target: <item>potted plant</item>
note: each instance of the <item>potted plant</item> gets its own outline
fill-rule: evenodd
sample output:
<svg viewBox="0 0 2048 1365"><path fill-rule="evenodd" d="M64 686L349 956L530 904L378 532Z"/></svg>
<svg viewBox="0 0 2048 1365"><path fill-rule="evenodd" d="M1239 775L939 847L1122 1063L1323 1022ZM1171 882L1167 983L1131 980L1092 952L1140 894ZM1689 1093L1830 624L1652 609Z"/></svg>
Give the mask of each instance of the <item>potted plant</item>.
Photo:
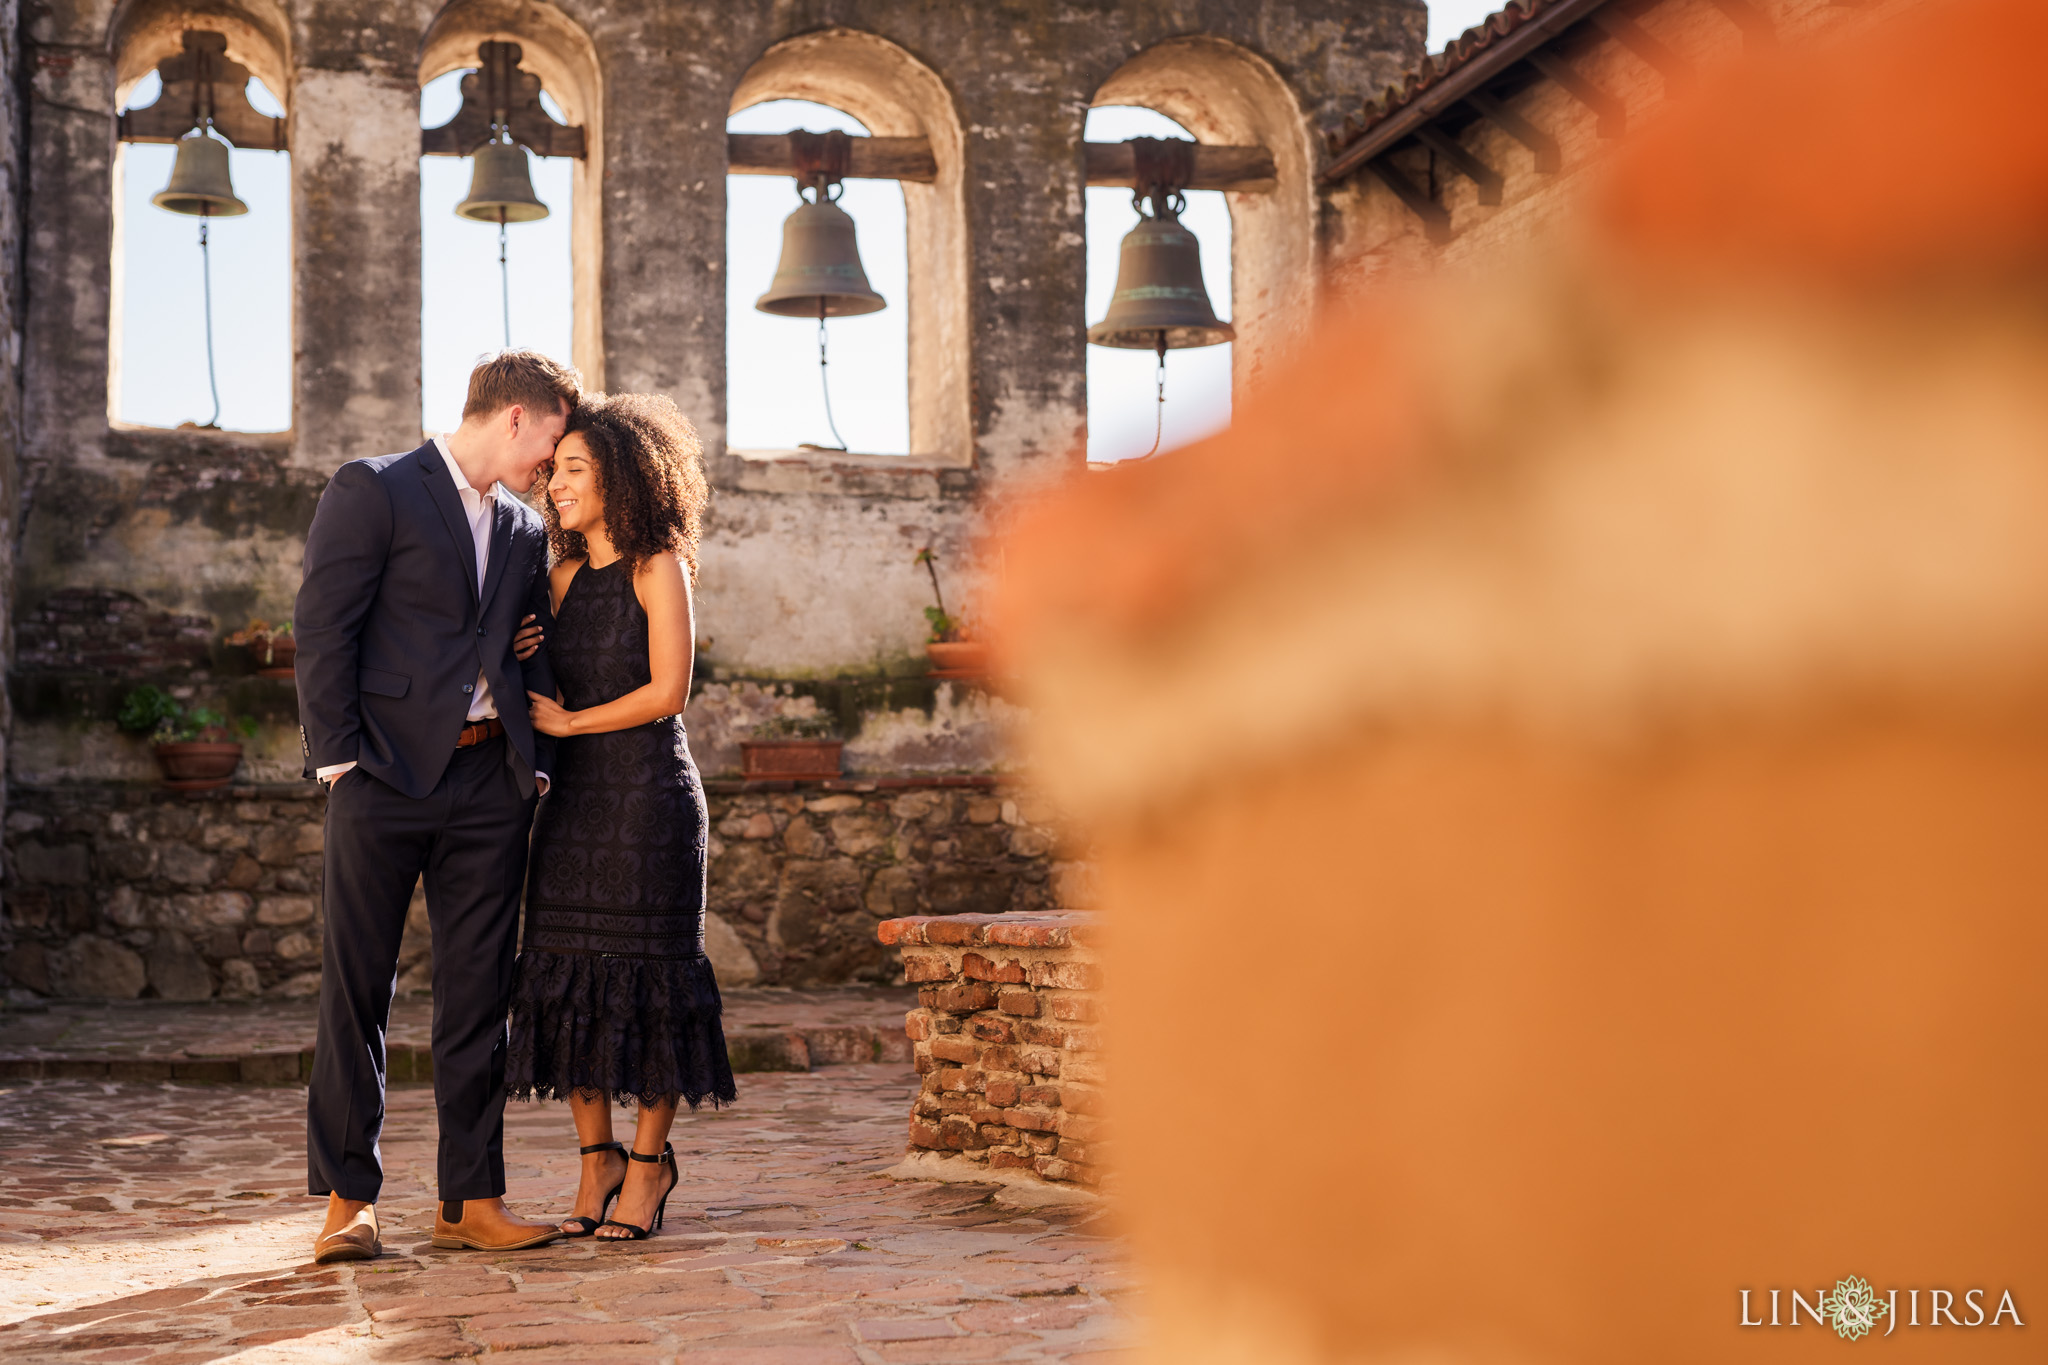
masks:
<svg viewBox="0 0 2048 1365"><path fill-rule="evenodd" d="M244 647L259 676L275 678L293 678L296 644L290 621L274 627L262 620L252 620L246 629L228 636L226 644Z"/></svg>
<svg viewBox="0 0 2048 1365"><path fill-rule="evenodd" d="M177 790L203 790L229 784L242 756L243 744L233 738L228 717L208 708L185 709L175 698L155 686L143 685L127 694L117 720L118 727L133 734L154 736L153 751L167 786ZM245 738L255 735L256 722L244 716L231 727Z"/></svg>
<svg viewBox="0 0 2048 1365"><path fill-rule="evenodd" d="M919 550L912 561L928 569L936 605L923 608L930 630L926 651L930 667L929 676L942 679L961 679L985 676L988 670L986 644L968 638L965 625L947 612L936 570L936 556L928 544Z"/></svg>
<svg viewBox="0 0 2048 1365"><path fill-rule="evenodd" d="M832 720L826 716L778 717L753 727L751 738L742 741L743 776L750 779L823 780L839 777L843 741L832 734Z"/></svg>

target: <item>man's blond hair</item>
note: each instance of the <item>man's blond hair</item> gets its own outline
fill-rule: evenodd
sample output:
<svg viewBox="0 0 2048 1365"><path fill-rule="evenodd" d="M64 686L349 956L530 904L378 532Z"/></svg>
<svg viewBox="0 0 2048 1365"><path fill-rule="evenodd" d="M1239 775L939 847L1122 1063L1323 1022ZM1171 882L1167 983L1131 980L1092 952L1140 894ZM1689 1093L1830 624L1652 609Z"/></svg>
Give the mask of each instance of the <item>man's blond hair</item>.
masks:
<svg viewBox="0 0 2048 1365"><path fill-rule="evenodd" d="M539 352L527 349L504 350L477 363L470 376L462 418L493 415L516 404L538 415L572 411L580 399L583 387L579 371Z"/></svg>

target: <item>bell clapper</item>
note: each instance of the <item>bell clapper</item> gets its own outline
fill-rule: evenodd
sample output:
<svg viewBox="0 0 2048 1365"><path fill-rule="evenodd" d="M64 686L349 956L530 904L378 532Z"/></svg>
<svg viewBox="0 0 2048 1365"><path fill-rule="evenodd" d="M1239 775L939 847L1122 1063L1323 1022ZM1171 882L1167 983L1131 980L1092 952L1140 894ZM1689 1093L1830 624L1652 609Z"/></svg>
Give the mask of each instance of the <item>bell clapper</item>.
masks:
<svg viewBox="0 0 2048 1365"><path fill-rule="evenodd" d="M799 206L784 223L782 256L768 290L755 301L758 311L791 318L816 316L821 388L827 424L837 445L801 442L799 449L846 452L849 448L837 429L830 402L827 333L827 317L860 315L881 310L886 302L869 285L858 255L853 219L837 206L848 152L847 136L841 132L818 134L795 130L789 134L799 165L796 187Z"/></svg>
<svg viewBox="0 0 2048 1365"><path fill-rule="evenodd" d="M247 205L234 194L231 181L228 143L213 137L210 108L196 111L197 130L179 139L170 183L150 200L157 208L200 219L198 236L202 262L202 297L209 385L214 410L206 428L218 428L220 414L211 307L210 220L213 216L232 217L248 213Z"/></svg>
<svg viewBox="0 0 2048 1365"><path fill-rule="evenodd" d="M473 151L473 174L469 195L454 208L459 217L482 223L495 223L498 228L502 324L505 348L511 348L508 223L538 221L549 216L548 206L537 198L532 187L528 152L514 138L503 108L494 113L488 140Z"/></svg>
<svg viewBox="0 0 2048 1365"><path fill-rule="evenodd" d="M1129 138L1135 167L1132 206L1139 220L1122 241L1115 289L1103 320L1087 328L1089 344L1126 349L1153 349L1158 357L1155 372L1155 441L1141 459L1157 454L1163 442L1163 410L1165 399L1165 358L1167 350L1224 343L1235 339L1232 327L1215 315L1202 277L1199 243L1179 219L1187 206L1184 191L1192 172L1194 143L1178 139Z"/></svg>

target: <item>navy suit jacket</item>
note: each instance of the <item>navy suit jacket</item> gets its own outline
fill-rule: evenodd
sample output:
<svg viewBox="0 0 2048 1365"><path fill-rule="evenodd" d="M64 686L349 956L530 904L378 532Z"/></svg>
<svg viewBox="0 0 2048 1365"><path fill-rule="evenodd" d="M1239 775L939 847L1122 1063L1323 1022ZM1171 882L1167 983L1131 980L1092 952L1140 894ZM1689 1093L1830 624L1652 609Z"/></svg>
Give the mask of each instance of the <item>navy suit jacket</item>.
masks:
<svg viewBox="0 0 2048 1365"><path fill-rule="evenodd" d="M294 607L295 665L307 778L319 768L354 761L365 771L417 800L431 794L456 749L480 671L486 678L505 730L521 792L532 795L535 771L550 772L554 741L531 728L527 690L553 697L557 686L543 648L522 666L512 651L519 618L530 613L551 631L546 535L540 517L501 487L496 497L485 581L477 591L474 540L453 480L437 447L430 441L413 452L350 461L338 470L321 497L307 537L302 585Z"/></svg>

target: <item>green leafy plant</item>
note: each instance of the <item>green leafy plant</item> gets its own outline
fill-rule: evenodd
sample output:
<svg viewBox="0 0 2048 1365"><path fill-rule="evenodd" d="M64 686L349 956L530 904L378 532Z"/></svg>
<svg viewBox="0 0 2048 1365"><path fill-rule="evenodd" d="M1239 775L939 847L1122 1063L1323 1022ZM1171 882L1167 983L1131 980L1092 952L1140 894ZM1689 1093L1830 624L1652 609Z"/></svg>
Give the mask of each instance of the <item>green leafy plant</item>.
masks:
<svg viewBox="0 0 2048 1365"><path fill-rule="evenodd" d="M141 685L128 693L117 716L117 726L124 731L136 734L153 734L176 723L182 714L182 706L165 691L152 685Z"/></svg>
<svg viewBox="0 0 2048 1365"><path fill-rule="evenodd" d="M254 717L231 718L216 710L200 707L187 710L170 694L152 685L141 685L127 695L117 716L117 726L127 732L149 736L157 743L176 743L202 741L227 742L233 733L245 740L253 738L259 728Z"/></svg>
<svg viewBox="0 0 2048 1365"><path fill-rule="evenodd" d="M922 609L930 627L929 643L943 643L959 641L964 635L963 622L947 613L936 569L936 557L931 547L927 545L919 549L913 559L913 564L925 566L932 584L936 605Z"/></svg>

